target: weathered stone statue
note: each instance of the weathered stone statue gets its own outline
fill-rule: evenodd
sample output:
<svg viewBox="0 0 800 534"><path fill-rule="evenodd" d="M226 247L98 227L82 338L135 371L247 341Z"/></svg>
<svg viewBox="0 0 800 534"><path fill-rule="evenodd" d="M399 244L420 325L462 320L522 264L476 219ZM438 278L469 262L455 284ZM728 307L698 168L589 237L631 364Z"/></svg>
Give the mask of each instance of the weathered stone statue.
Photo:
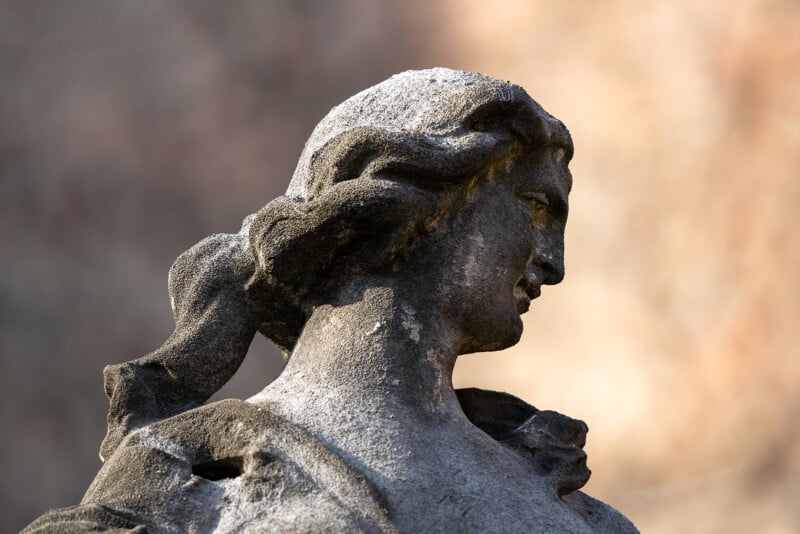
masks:
<svg viewBox="0 0 800 534"><path fill-rule="evenodd" d="M106 530L141 532L636 532L635 526L612 508L578 491L590 476L583 447L587 425L551 411L541 411L508 394L472 389L454 391L450 376L459 354L503 349L517 343L522 333L521 318L544 284L557 284L563 277L563 239L571 177L568 167L573 148L568 131L518 86L473 73L436 69L402 73L345 101L323 119L308 140L286 194L245 219L239 234L210 236L181 255L170 271L169 287L176 323L175 332L160 349L138 360L105 368L105 387L110 400L107 435L101 450L105 463L79 505L46 513L25 532L80 532ZM202 404L235 373L257 330L288 354L284 373L253 398Z"/></svg>

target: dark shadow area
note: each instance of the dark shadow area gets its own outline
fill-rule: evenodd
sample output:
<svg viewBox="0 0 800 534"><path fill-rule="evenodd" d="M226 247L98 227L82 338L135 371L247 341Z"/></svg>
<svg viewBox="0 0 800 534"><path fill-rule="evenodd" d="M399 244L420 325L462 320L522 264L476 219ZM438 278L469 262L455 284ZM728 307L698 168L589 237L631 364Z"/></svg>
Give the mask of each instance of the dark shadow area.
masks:
<svg viewBox="0 0 800 534"><path fill-rule="evenodd" d="M242 457L230 457L192 465L192 473L197 476L213 481L235 478L243 474L243 468L244 462Z"/></svg>

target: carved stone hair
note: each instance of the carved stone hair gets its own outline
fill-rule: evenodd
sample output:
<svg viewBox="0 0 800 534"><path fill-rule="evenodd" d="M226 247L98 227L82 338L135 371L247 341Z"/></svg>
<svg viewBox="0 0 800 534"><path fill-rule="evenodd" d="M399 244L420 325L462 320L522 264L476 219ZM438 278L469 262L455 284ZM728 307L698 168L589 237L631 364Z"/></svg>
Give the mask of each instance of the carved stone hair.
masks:
<svg viewBox="0 0 800 534"><path fill-rule="evenodd" d="M567 137L566 129L535 102L520 86L475 73L438 68L401 73L356 95L332 109L316 127L305 146L285 196L279 197L245 220L239 233L210 236L182 254L170 270L169 287L177 328L206 312L213 299L240 299L243 304L217 303L218 308L234 307L241 316L225 318L254 324L288 356L315 304L345 277L389 267L410 251L414 241L438 218L445 217L468 183L496 163L555 140L547 139L545 122L557 123Z"/></svg>
<svg viewBox="0 0 800 534"><path fill-rule="evenodd" d="M547 113L518 86L478 74L440 68L399 74L354 96L332 110L316 127L304 148L286 194L245 219L239 234L213 234L179 256L169 272L169 292L176 324L174 333L161 348L139 359L104 369L106 394L110 397L109 432L101 450L106 457L131 429L201 404L234 375L257 329L288 355L314 307L330 288L356 273L387 269L412 249L414 241L437 219L452 213L470 183L497 163L548 143L545 121L558 124L569 145L568 134L562 124Z"/></svg>

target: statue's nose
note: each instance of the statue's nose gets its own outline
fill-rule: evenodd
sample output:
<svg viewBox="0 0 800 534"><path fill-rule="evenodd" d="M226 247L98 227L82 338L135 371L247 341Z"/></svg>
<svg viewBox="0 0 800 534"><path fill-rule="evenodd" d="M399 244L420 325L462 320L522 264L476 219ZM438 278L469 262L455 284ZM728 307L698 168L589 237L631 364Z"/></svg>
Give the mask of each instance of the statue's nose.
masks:
<svg viewBox="0 0 800 534"><path fill-rule="evenodd" d="M565 274L563 251L543 251L536 255L535 262L540 269L542 274L542 284L552 285L560 283L563 279Z"/></svg>

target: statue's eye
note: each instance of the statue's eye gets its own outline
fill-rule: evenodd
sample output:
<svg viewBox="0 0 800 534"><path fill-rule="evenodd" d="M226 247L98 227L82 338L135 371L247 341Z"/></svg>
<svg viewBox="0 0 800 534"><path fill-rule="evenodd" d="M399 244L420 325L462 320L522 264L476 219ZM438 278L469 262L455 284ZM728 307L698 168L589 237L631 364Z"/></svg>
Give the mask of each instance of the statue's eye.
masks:
<svg viewBox="0 0 800 534"><path fill-rule="evenodd" d="M519 194L520 198L531 204L534 208L536 212L546 209L549 204L547 197L544 193L534 192L523 192Z"/></svg>

